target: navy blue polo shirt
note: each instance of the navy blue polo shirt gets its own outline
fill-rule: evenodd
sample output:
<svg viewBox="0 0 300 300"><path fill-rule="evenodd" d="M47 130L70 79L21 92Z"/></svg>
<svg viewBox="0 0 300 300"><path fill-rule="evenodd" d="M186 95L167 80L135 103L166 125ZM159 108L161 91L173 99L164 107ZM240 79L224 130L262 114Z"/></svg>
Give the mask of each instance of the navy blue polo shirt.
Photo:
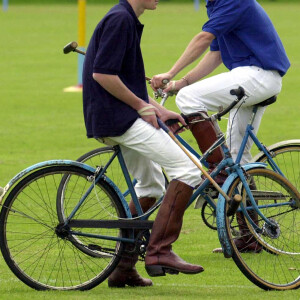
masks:
<svg viewBox="0 0 300 300"><path fill-rule="evenodd" d="M290 66L290 63L280 39L270 19L262 7L254 0L206 0L207 11L209 19L203 26L203 31L209 32L215 35L216 39L212 43L210 48L212 52L220 50L224 65L230 70L242 66L249 66L254 65L262 68L266 70L277 70L282 77L287 71Z"/></svg>
<svg viewBox="0 0 300 300"><path fill-rule="evenodd" d="M120 3L113 7L104 17L96 27L88 46L83 69L83 106L85 123L88 137L98 137L119 136L126 132L139 116L136 110L116 98L108 92L98 83L93 79L92 74L95 73L118 75L123 83L137 96L147 102L149 102L145 80L145 73L140 44L143 28L129 3L125 0L120 0Z"/></svg>

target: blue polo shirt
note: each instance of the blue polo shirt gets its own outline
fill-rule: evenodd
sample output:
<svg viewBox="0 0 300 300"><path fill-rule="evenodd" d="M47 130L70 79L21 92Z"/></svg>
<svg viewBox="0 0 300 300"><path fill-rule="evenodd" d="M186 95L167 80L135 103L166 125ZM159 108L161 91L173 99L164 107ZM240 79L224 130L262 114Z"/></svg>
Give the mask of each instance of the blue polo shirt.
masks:
<svg viewBox="0 0 300 300"><path fill-rule="evenodd" d="M113 7L104 17L96 27L87 49L83 70L83 106L85 123L88 137L96 137L119 136L126 132L139 116L136 110L116 98L109 93L98 83L93 79L92 74L97 73L118 75L123 83L136 95L145 101L149 102L145 80L145 73L140 44L143 28L129 3L125 0L120 0L120 3Z"/></svg>
<svg viewBox="0 0 300 300"><path fill-rule="evenodd" d="M280 39L270 19L262 7L254 0L206 0L206 4L209 20L203 26L203 31L209 32L215 35L216 39L211 43L210 51L216 51L220 50L224 65L230 70L242 66L257 66L267 70L277 70L282 77L287 71L290 66L290 63Z"/></svg>

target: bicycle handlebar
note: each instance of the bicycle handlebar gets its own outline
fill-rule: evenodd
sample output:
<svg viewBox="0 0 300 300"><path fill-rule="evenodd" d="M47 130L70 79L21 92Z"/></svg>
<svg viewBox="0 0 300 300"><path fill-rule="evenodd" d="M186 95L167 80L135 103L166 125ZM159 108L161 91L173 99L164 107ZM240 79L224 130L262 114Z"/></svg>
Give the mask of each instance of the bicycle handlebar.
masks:
<svg viewBox="0 0 300 300"><path fill-rule="evenodd" d="M232 95L236 95L240 101L245 95L245 91L243 87L240 86L236 89L234 89L230 90L230 94Z"/></svg>
<svg viewBox="0 0 300 300"><path fill-rule="evenodd" d="M240 86L236 89L234 89L230 90L230 94L233 95L237 96L237 100L236 98L227 108L220 112L216 114L216 117L219 121L221 118L221 117L228 113L245 95L245 92L243 87Z"/></svg>
<svg viewBox="0 0 300 300"><path fill-rule="evenodd" d="M221 111L222 112L217 113L214 115L213 116L220 121L222 117L230 111L233 107L237 105L241 99L245 96L245 92L243 87L239 86L237 89L234 89L230 90L230 94L233 95L237 96L237 100L236 98L226 109ZM158 89L156 93L155 94L156 100L158 97L162 97L162 99L160 103L163 107L166 101L169 96L174 95L171 93L165 93L161 90L163 89ZM169 126L179 121L176 119L171 119L164 122Z"/></svg>

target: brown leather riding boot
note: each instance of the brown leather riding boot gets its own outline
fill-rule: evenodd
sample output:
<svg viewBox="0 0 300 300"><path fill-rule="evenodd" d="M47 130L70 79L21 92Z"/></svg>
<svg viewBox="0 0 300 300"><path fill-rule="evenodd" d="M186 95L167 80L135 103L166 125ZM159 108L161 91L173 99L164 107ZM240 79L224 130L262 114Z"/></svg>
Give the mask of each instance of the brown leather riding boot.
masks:
<svg viewBox="0 0 300 300"><path fill-rule="evenodd" d="M202 266L187 263L173 252L171 244L176 241L180 233L182 227L184 211L185 211L187 204L193 192L193 188L177 180L172 180L169 185L165 196L163 200L152 229L145 259L145 264L146 270L150 276L163 276L167 273L172 274L177 274L180 272L188 274L195 274L204 271Z"/></svg>
<svg viewBox="0 0 300 300"><path fill-rule="evenodd" d="M214 142L217 141L217 132L215 126L211 120L206 120L205 117L209 117L206 112L201 111L199 114L200 115L188 117L188 121L189 127L195 139L202 154L205 153ZM206 161L209 165L208 173L211 173L216 166L220 163L224 157L223 151L221 147L217 147L207 158ZM226 172L222 170L214 179L221 187L228 176ZM205 179L205 177L202 178Z"/></svg>
<svg viewBox="0 0 300 300"><path fill-rule="evenodd" d="M248 227L244 216L242 212L237 212L236 214L237 222L239 226L239 229L240 237L234 240L234 242L239 252L251 252L258 253L262 251L262 246L257 241L251 232ZM258 225L258 215L256 211L254 210L249 210L248 213L251 219L255 224L256 225ZM257 190L257 188L253 178L250 178L249 186L252 191ZM251 202L250 201L246 201L246 205L248 206L252 206ZM257 201L256 199L256 204L258 204Z"/></svg>
<svg viewBox="0 0 300 300"><path fill-rule="evenodd" d="M150 279L142 278L136 270L135 266L138 260L138 254L134 254L126 253L124 258L122 257L118 265L111 274L108 279L108 287L125 287L125 285L132 286L139 286L141 287L150 286L154 285ZM148 211L153 205L156 201L156 199L151 197L144 197L139 199L143 212ZM134 204L132 200L129 204L130 210L133 216L137 214ZM124 250L130 251L133 245L127 245Z"/></svg>
<svg viewBox="0 0 300 300"><path fill-rule="evenodd" d="M237 212L235 216L238 224L240 237L239 237L233 240L239 252L244 253L249 252L256 253L260 253L262 250L262 246L257 241L249 229L244 216L242 212ZM251 211L247 211L250 217L257 226L258 224L258 215L256 211L252 210ZM249 185L249 186L251 190L256 190L256 186L253 180L252 179ZM222 248L217 248L213 250L214 253L223 252ZM250 206L252 205L250 201L247 201L245 205Z"/></svg>
<svg viewBox="0 0 300 300"><path fill-rule="evenodd" d="M209 148L217 139L217 132L215 126L211 120L207 120L203 117L208 117L206 112L201 111L198 116L188 117L188 124L191 131L198 144L199 148L202 153L205 153ZM217 147L207 158L206 161L211 164L217 164L223 159L224 155L223 151L222 151L221 147Z"/></svg>
<svg viewBox="0 0 300 300"><path fill-rule="evenodd" d="M249 229L245 220L243 213L237 211L236 215L238 226L239 224L240 237L234 240L234 242L237 248L241 253L246 252L251 252L258 253L262 251L262 246L257 241ZM258 215L256 211L252 210L247 212L248 213L253 222L257 225L258 225ZM251 183L250 186L251 190L254 190L255 184ZM247 206L251 206L251 203L247 203Z"/></svg>
<svg viewBox="0 0 300 300"><path fill-rule="evenodd" d="M263 249L260 243L258 243L256 239L251 232L248 227L244 217L243 213L239 212L237 212L235 217L237 218L237 222L238 224L240 237L234 239L234 242L239 252L244 253L260 253ZM253 211L249 211L248 213L250 217L254 222L257 226L258 224L258 215L257 213ZM216 248L212 251L215 253L223 253L223 252L222 248Z"/></svg>

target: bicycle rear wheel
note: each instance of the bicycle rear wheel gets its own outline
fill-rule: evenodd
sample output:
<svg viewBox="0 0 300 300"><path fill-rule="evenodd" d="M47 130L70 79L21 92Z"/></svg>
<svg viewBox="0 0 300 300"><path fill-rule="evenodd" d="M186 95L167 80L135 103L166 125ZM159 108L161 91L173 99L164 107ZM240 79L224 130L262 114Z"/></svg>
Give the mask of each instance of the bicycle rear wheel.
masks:
<svg viewBox="0 0 300 300"><path fill-rule="evenodd" d="M76 239L67 232L61 232L58 226L61 222L57 214L57 196L61 197L61 192L58 191L62 178L69 177L68 184L64 190L63 196L69 206L77 204L79 200L91 184L90 179L93 174L82 168L71 166L50 166L32 173L27 176L16 185L8 195L1 210L0 221L0 245L3 256L6 262L15 275L27 285L38 290L50 289L55 290L84 290L93 288L107 278L119 261L124 246L121 242L109 240L90 238L84 236L80 237L81 246L88 248L98 249L99 255L90 256L76 246ZM80 218L88 219L107 220L119 217L125 217L125 213L117 195L105 182L101 181L94 188L97 193L97 198L92 190L81 208ZM117 237L125 237L125 232L117 228L113 229L91 228L79 228L81 232Z"/></svg>
<svg viewBox="0 0 300 300"><path fill-rule="evenodd" d="M271 151L272 153L272 158L287 179L300 191L300 145L283 145ZM263 152L255 161L258 162L268 163L267 157Z"/></svg>
<svg viewBox="0 0 300 300"><path fill-rule="evenodd" d="M296 189L284 178L278 174L270 170L264 169L254 169L247 171L248 181L254 198L264 216L274 224L273 228L251 209L248 214L257 226L259 230L250 224L245 218L242 213L237 213L235 219L226 218L226 228L229 239L233 249L233 259L245 276L258 286L266 290L282 290L295 289L300 286L300 233L299 229L300 225L299 210L300 195ZM242 196L244 205L250 207L247 194L239 178L238 178L231 184L228 194L231 198L234 194L238 193ZM246 247L243 249L237 246L239 241L244 240L251 246L252 252L251 254Z"/></svg>

